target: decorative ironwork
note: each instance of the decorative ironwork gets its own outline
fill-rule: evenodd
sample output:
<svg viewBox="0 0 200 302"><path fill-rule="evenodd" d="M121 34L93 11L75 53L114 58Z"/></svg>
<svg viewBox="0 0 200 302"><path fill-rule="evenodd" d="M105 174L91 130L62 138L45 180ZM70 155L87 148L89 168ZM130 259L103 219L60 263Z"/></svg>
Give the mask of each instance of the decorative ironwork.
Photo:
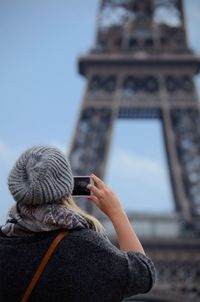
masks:
<svg viewBox="0 0 200 302"><path fill-rule="evenodd" d="M187 92L187 93L191 93L194 89L194 85L192 80L190 76L184 75L186 76L181 76L179 77L171 75L172 76L167 76L165 80L166 84L166 89L167 87L168 92L173 93L177 91L182 91L180 90Z"/></svg>
<svg viewBox="0 0 200 302"><path fill-rule="evenodd" d="M96 76L93 76L90 83L89 88L90 91L95 94L96 93L100 92L100 91L109 93L113 93L115 89L116 85L116 77L111 75L112 76L109 76L103 77L99 75L94 75Z"/></svg>
<svg viewBox="0 0 200 302"><path fill-rule="evenodd" d="M156 77L152 76L143 77L139 78L134 76L128 76L124 79L123 86L123 91L125 96L132 96L136 93L140 91L144 91L148 93L154 93L158 92L159 87L159 83Z"/></svg>
<svg viewBox="0 0 200 302"><path fill-rule="evenodd" d="M191 210L193 215L200 216L200 115L198 110L186 109L179 109L175 110L172 110L171 114L174 131L176 138L176 144L177 154L183 169L182 175L185 189L187 195L190 202Z"/></svg>
<svg viewBox="0 0 200 302"><path fill-rule="evenodd" d="M111 110L106 108L97 109L90 107L84 109L81 116L77 131L77 135L73 145L73 149L71 151L70 159L72 166L74 175L88 175L95 171L99 174L101 172L100 169L102 163L105 159L105 150L107 143L107 138L106 134L109 129L111 121Z"/></svg>
<svg viewBox="0 0 200 302"><path fill-rule="evenodd" d="M96 50L103 51L129 50L131 51L143 48L144 49L148 48L154 50L166 47L167 45L168 51L188 51L186 46L185 35L183 24L182 4L181 0L136 0L124 1L104 0L102 3L99 15L99 24L97 40L97 46Z"/></svg>

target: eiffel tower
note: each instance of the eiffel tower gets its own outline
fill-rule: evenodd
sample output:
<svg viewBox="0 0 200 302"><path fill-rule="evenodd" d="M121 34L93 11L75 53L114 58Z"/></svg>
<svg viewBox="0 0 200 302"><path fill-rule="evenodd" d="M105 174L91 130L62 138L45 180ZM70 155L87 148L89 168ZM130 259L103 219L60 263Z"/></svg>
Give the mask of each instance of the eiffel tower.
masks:
<svg viewBox="0 0 200 302"><path fill-rule="evenodd" d="M95 46L87 55L79 57L79 73L87 78L87 85L82 104L69 155L74 175L88 175L93 172L103 179L112 136L113 124L118 119L155 118L161 121L175 205L175 211L174 215L139 214L135 215L129 214L129 218L140 237L146 252L154 261L157 269L157 282L153 290L145 295L127 298L126 301L192 302L200 301L200 169L200 111L194 77L198 73L200 65L200 58L193 53L187 43L184 9L182 0L102 0L99 7ZM105 223L114 239L111 227L103 214L90 203L82 200L78 205L94 214Z"/></svg>

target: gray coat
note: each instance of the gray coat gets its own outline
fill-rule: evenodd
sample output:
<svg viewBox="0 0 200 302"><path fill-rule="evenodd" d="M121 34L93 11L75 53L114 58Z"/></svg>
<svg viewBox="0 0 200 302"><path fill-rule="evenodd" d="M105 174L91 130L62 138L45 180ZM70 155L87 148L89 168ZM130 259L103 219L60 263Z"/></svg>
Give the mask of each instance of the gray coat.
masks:
<svg viewBox="0 0 200 302"><path fill-rule="evenodd" d="M42 302L119 302L125 297L149 291L152 287L155 281L155 269L152 261L141 253L129 252L125 252L121 251L108 240L98 233L89 229L73 230L63 239L52 256L39 281L31 296L30 301ZM45 252L58 231L52 231L50 232L44 232L28 237L17 237L8 238L0 232L0 302L19 302L38 265Z"/></svg>

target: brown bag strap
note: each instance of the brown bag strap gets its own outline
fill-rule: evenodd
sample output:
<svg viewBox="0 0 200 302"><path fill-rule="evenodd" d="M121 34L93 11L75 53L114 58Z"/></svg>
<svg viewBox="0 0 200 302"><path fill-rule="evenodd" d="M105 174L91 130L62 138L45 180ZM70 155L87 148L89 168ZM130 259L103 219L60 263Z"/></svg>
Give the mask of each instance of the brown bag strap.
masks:
<svg viewBox="0 0 200 302"><path fill-rule="evenodd" d="M50 245L44 256L41 261L34 275L25 292L21 300L21 302L27 302L31 294L39 279L42 273L50 258L60 241L61 241L68 232L69 231L63 230L54 238L54 239Z"/></svg>

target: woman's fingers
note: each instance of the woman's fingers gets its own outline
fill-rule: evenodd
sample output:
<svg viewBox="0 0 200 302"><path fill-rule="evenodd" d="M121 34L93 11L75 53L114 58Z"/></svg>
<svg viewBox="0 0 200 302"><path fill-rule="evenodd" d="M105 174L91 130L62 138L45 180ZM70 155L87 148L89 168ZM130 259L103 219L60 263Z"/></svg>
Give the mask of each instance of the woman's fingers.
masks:
<svg viewBox="0 0 200 302"><path fill-rule="evenodd" d="M103 181L94 174L91 174L92 179L96 182L97 186L101 189L102 187L103 189L105 185Z"/></svg>
<svg viewBox="0 0 200 302"><path fill-rule="evenodd" d="M100 197L100 190L95 186L90 184L88 185L87 186L87 187L92 193L98 197Z"/></svg>
<svg viewBox="0 0 200 302"><path fill-rule="evenodd" d="M121 209L121 205L120 202L114 192L110 189L107 186L104 182L95 175L93 174L91 174L92 179L94 180L96 185L89 184L87 187L93 194L88 199L95 203L100 209L101 210L109 217L110 217L115 209L116 212L116 209Z"/></svg>

